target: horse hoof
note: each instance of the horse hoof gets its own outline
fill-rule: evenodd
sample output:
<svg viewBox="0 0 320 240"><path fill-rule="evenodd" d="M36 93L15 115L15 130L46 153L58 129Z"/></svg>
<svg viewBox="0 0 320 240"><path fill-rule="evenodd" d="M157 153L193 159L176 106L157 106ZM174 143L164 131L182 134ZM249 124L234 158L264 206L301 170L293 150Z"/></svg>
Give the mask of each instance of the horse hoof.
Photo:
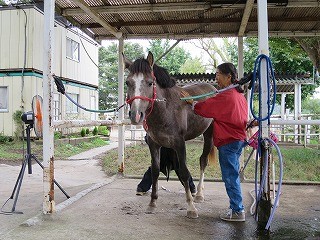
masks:
<svg viewBox="0 0 320 240"><path fill-rule="evenodd" d="M196 211L187 211L187 217L193 219L199 218L198 217L198 212Z"/></svg>
<svg viewBox="0 0 320 240"><path fill-rule="evenodd" d="M205 202L204 201L204 197L202 196L195 196L194 201L194 202L199 203Z"/></svg>
<svg viewBox="0 0 320 240"><path fill-rule="evenodd" d="M148 207L146 211L146 214L154 214L155 213L155 209L157 208L149 206Z"/></svg>

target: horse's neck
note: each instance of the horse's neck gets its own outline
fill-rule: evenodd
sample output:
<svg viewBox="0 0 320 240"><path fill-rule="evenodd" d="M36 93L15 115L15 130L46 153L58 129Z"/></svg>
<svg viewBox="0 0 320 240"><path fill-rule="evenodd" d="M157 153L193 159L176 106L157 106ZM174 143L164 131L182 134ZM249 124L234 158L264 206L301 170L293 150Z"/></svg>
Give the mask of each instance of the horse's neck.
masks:
<svg viewBox="0 0 320 240"><path fill-rule="evenodd" d="M164 98L168 101L169 99L169 101L173 100L179 91L178 92L179 87L175 86L174 86L170 88L160 88L158 85L157 87L157 98L159 99L163 98L164 100Z"/></svg>
<svg viewBox="0 0 320 240"><path fill-rule="evenodd" d="M159 123L170 122L175 110L180 108L180 104L182 103L180 99L180 92L178 87L176 86L175 86L170 88L160 89L157 92L157 96L150 114L152 121Z"/></svg>

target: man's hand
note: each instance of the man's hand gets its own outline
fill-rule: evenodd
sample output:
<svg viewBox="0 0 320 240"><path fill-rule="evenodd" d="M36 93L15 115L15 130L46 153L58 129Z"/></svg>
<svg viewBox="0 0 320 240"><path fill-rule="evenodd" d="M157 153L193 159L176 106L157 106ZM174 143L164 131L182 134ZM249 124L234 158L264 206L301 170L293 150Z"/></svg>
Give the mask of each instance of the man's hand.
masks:
<svg viewBox="0 0 320 240"><path fill-rule="evenodd" d="M196 104L198 101L193 101L192 105L192 109L193 111Z"/></svg>
<svg viewBox="0 0 320 240"><path fill-rule="evenodd" d="M256 119L252 119L248 121L246 129L252 128L259 125L259 123Z"/></svg>

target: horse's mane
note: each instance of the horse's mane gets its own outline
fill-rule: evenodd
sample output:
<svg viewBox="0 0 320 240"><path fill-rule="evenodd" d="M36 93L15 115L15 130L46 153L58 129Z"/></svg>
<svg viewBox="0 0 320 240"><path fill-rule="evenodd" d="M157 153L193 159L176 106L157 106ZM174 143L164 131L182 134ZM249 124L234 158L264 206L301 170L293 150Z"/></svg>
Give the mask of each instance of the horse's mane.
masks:
<svg viewBox="0 0 320 240"><path fill-rule="evenodd" d="M153 69L154 75L156 79L157 82L161 88L169 88L173 87L176 83L175 79L171 77L167 70L166 69L155 64L154 63ZM129 67L129 71L134 74L141 73L146 74L150 74L152 70L149 63L146 59L142 58L138 58L140 59L135 60L133 64Z"/></svg>

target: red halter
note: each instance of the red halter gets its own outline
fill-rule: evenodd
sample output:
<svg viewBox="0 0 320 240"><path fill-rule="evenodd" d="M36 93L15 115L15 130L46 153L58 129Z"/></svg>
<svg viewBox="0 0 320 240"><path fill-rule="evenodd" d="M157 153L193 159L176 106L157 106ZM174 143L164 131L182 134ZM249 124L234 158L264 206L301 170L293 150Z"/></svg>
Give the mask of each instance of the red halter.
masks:
<svg viewBox="0 0 320 240"><path fill-rule="evenodd" d="M156 100L157 95L156 92L156 79L154 75L154 73L152 70L151 75L153 79L153 94L152 98L144 97L146 96L135 96L131 98L126 100L126 103L131 105L131 104L135 99L139 99L151 102L151 106L149 107L150 111L149 112L146 116L143 121L143 126L146 131L148 131L147 118L151 113L153 109L154 105L154 103Z"/></svg>

